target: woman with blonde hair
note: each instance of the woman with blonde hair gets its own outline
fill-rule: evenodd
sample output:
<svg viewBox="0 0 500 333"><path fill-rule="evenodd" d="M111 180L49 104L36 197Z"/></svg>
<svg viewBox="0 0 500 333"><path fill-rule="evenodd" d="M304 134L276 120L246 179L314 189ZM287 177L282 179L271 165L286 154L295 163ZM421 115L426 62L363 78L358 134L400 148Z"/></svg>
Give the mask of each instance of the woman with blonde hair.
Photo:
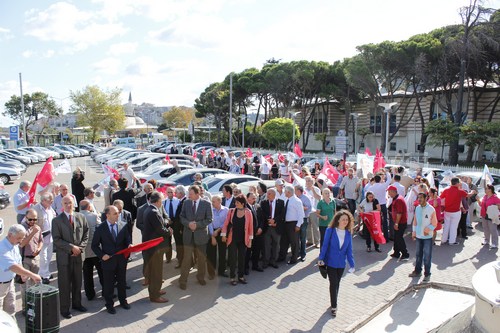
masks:
<svg viewBox="0 0 500 333"><path fill-rule="evenodd" d="M329 280L330 290L331 312L333 317L337 315L337 301L340 282L348 260L350 268L348 272L353 273L355 265L352 248L352 230L354 226L354 219L351 213L346 210L341 210L335 214L326 231L323 245L322 245L318 262L319 266L326 266Z"/></svg>

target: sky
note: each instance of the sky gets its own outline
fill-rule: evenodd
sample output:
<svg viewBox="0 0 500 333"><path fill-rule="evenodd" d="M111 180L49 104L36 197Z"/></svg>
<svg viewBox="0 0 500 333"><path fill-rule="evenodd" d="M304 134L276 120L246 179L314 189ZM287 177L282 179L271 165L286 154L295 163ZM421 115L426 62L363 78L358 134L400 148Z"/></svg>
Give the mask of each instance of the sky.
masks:
<svg viewBox="0 0 500 333"><path fill-rule="evenodd" d="M222 81L231 72L239 72L252 67L260 68L269 59L274 58L282 61L309 60L333 62L356 54L356 46L388 40L397 41L447 25L461 23L459 8L468 4L469 0L349 0L117 0L55 1L37 0L0 1L0 113L11 96L20 94L19 73L22 73L23 90L24 94L42 91L51 96L67 112L71 102L68 97L71 91L79 91L90 85L97 85L102 89L122 88L123 104L131 91L134 104L151 103L157 106L191 105L210 83ZM484 0L484 6L500 9L500 0ZM0 126L17 125L10 119L0 115Z"/></svg>

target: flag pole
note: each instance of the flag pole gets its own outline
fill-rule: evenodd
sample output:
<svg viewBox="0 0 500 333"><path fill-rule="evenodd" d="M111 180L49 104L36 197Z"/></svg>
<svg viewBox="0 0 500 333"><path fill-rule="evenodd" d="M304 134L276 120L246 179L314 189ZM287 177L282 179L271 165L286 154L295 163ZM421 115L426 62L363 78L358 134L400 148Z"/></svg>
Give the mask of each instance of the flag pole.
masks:
<svg viewBox="0 0 500 333"><path fill-rule="evenodd" d="M22 73L19 73L20 86L21 106L22 124L23 132L23 136L24 146L27 146L27 135L26 130L25 113L24 98L23 94L22 81Z"/></svg>

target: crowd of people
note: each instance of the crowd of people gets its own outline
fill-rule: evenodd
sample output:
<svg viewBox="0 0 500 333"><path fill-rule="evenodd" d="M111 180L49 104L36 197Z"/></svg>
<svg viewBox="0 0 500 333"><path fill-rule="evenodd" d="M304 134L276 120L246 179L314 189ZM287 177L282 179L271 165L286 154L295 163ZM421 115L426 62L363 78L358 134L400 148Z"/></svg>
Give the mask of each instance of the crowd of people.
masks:
<svg viewBox="0 0 500 333"><path fill-rule="evenodd" d="M257 153L253 158L220 151L196 161L201 165L221 168L236 173L254 174L264 180L276 180L269 189L263 181L252 187L244 195L236 184L224 185L222 195L211 195L199 174L191 187L179 186L157 189L155 180L139 185L132 170L125 166L119 179L111 179L103 190L104 208L98 211L95 202L96 192L93 187L84 187L85 173L78 167L71 180L71 194L67 184L54 183L39 195L39 202L30 200L28 192L32 183L22 180L13 200L18 223L10 228L7 237L0 242L0 301L7 312L14 315L14 274L28 280L21 290L36 282L51 283L50 261L55 250L56 257L61 316L71 318L71 309L85 312L81 297L82 283L87 300L93 300L96 294L93 276L97 272L107 313L115 314L115 287L120 307L130 309L127 299L127 257L118 253L137 243L159 240L158 245L143 250L143 286L147 286L150 301L156 303L169 302L162 287L164 262L169 263L176 257L175 269L180 269L178 283L180 289L187 289L190 269L197 268L196 279L201 286L206 286L206 279L227 278L230 285L247 284L250 271L258 273L271 268L276 269L281 264L294 265L305 260L308 247L319 248L318 266L325 266L330 285L331 313L336 316L339 285L347 263L353 273L355 265L352 248L352 236L357 233L366 240L366 252L382 252L381 247L392 242L393 251L390 257L400 260L409 260L410 254L406 246L405 236L408 231L416 242L415 268L409 277L420 277L424 273L424 282L429 281L431 274L432 249L436 242L436 231L442 229L441 245L458 245L457 236L467 240L467 227L471 227L474 211L478 211L483 224L485 246L498 249L498 234L494 209L497 217L500 201L492 185L485 185L485 196L479 199L477 189L468 178L451 177L451 185L439 194L439 188L420 173L411 176L403 167L388 169L382 168L364 177L356 165L342 161L336 166L338 174L335 180L320 176L321 166L316 164L312 170L283 156L274 161ZM380 226L384 242L377 237L359 216L369 213L380 214ZM141 239L132 240L135 226L141 231ZM22 253L16 252L18 243ZM337 207L342 202L344 209Z"/></svg>

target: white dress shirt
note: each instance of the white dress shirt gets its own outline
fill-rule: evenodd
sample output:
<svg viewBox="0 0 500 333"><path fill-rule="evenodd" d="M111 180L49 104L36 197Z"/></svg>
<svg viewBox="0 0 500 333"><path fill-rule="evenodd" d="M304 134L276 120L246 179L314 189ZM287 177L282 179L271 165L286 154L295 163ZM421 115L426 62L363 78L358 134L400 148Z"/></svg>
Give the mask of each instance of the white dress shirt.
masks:
<svg viewBox="0 0 500 333"><path fill-rule="evenodd" d="M169 211L170 202L172 202L173 210L173 214L175 215L176 211L180 201L179 200L178 198L174 197L171 199L168 198L163 201L164 208L166 213L170 219L174 218L175 216L170 216Z"/></svg>
<svg viewBox="0 0 500 333"><path fill-rule="evenodd" d="M297 196L293 195L293 196L289 198L286 202L285 200L286 214L285 220L286 222L291 221L297 221L296 227L300 227L303 222L305 214L304 211L302 202Z"/></svg>

